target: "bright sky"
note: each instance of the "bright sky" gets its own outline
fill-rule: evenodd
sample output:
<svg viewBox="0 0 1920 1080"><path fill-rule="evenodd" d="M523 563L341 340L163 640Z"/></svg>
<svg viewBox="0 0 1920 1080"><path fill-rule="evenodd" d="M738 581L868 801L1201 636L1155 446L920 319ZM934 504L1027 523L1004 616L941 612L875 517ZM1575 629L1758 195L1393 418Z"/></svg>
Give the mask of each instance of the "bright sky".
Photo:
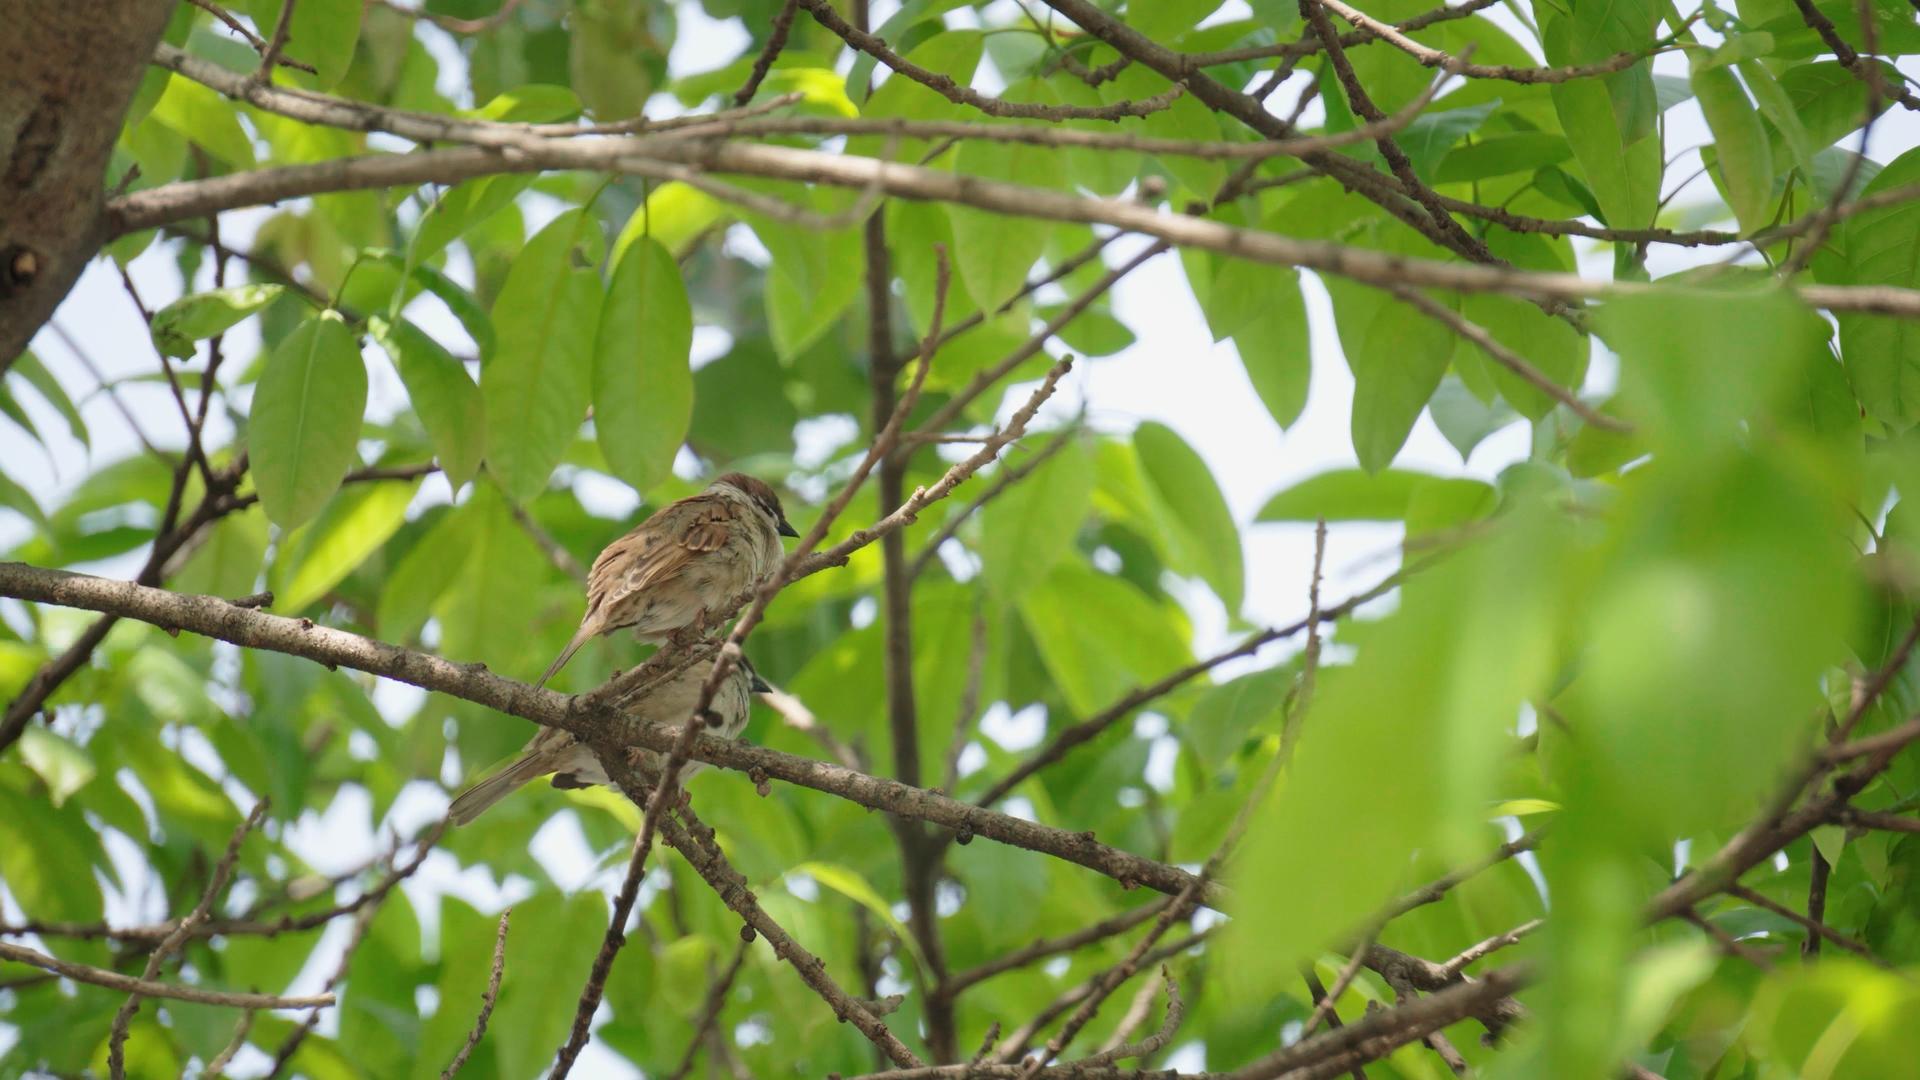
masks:
<svg viewBox="0 0 1920 1080"><path fill-rule="evenodd" d="M1325 292L1309 277L1307 290L1312 339L1312 390L1305 413L1290 431L1281 432L1259 402L1230 345L1214 346L1175 256L1165 255L1143 266L1115 288L1113 309L1138 335L1138 343L1118 356L1080 364L1051 408L1061 416L1085 406L1102 429L1123 430L1145 419L1162 421L1183 435L1210 464L1238 521L1249 524L1267 497L1309 475L1355 464L1348 428L1353 382L1338 347ZM0 423L0 459L9 475L51 507L92 467L139 451L138 443L105 395L96 393L81 405L95 440L91 456L35 398L22 398L51 447L44 451L9 424ZM95 262L53 320L109 381L154 373L156 355L111 263ZM1247 621L1265 625L1304 616L1313 545L1309 527L1258 525L1246 529ZM324 817L309 814L291 833L289 841L323 872L361 863L382 844L369 826L366 801L343 796ZM1395 465L1490 479L1528 452L1527 426L1520 422L1485 440L1465 464L1424 415ZM1327 595L1338 599L1391 571L1398 527L1348 525L1331 530ZM713 68L737 55L747 37L737 20L715 22L682 4L680 30L670 64L677 75ZM538 835L538 854L568 887L616 885L621 867L597 868L572 819L557 819ZM504 892L480 869L456 873L450 856L435 855L407 889L424 916L437 908L429 898L448 888L486 906L523 893L512 882ZM121 395L153 441L168 449L182 445L181 421L164 385L134 382ZM178 274L169 249L157 245L132 263L131 277L151 308L179 294ZM50 328L35 338L34 349L77 400L97 379ZM1876 126L1870 155L1883 164L1920 141L1920 122L1895 109ZM1219 604L1201 589L1186 590L1202 655L1232 639ZM389 824L408 834L439 814L445 801L427 784L399 804ZM380 349L368 349L374 412L392 411L404 400L399 381ZM164 917L154 885L135 873L129 895L110 907L110 918L132 920ZM1710 140L1696 105L1689 101L1669 112L1669 147L1692 146ZM314 990L331 967L345 927L336 927L292 992ZM623 1060L590 1045L583 1076L635 1076ZM996 716L986 730L1005 741L1028 744L1038 737L1037 724ZM251 359L259 341L249 325L227 336L230 375ZM252 210L223 217L224 234L242 244L269 212ZM0 547L10 546L27 532L24 520L0 510ZM377 700L392 707L417 700L407 688L381 687ZM87 570L124 577L137 570L138 560L125 558ZM458 97L463 79L444 53L442 88ZM422 313L423 326L458 341L457 324ZM419 502L445 501L446 483L436 476L424 484ZM1610 267L1586 245L1580 248L1588 274L1604 276ZM1699 178L1675 204L1712 198L1707 180ZM1656 61L1663 73L1685 75L1685 59L1673 54ZM1657 275L1680 268L1677 257L1662 251L1652 268ZM1688 176L1697 168L1697 154L1691 151L1668 175ZM1610 370L1602 357L1589 381L1593 391ZM1240 0L1233 0L1216 18L1245 16ZM1131 238L1114 246L1116 260L1139 248ZM877 2L876 25L899 5ZM1489 15L1515 30L1510 16L1496 7ZM125 869L138 865L129 851L119 851ZM1275 99L1289 101L1297 81ZM205 267L197 287L211 287ZM8 897L4 914L20 915ZM216 423L215 441L229 433Z"/></svg>

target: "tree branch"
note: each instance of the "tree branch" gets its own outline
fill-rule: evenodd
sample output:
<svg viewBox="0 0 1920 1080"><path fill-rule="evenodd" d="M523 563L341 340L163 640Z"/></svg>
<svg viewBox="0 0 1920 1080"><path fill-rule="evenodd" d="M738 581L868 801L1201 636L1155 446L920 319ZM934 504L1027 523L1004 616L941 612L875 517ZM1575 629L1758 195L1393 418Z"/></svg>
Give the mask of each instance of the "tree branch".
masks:
<svg viewBox="0 0 1920 1080"><path fill-rule="evenodd" d="M323 1008L336 1003L331 992L304 996L283 996L210 990L192 986L154 982L91 966L68 961L11 943L0 942L0 959L26 964L73 980L145 997L170 999L202 1004L249 1009L270 1009Z"/></svg>
<svg viewBox="0 0 1920 1080"><path fill-rule="evenodd" d="M200 634L244 647L279 652L388 678L479 704L542 725L569 731L589 742L608 738L665 754L679 735L674 728L636 723L611 705L597 705L494 675L478 665L464 665L302 620L241 608L217 598L190 595L17 563L0 563L0 596L94 610ZM1177 868L1098 843L1090 833L1074 833L965 804L938 794L827 763L703 734L693 740L689 757L743 773L762 772L768 777L842 797L859 804L1061 858L1121 881L1176 895L1195 878ZM1201 899L1212 906L1220 901L1222 891L1210 883Z"/></svg>

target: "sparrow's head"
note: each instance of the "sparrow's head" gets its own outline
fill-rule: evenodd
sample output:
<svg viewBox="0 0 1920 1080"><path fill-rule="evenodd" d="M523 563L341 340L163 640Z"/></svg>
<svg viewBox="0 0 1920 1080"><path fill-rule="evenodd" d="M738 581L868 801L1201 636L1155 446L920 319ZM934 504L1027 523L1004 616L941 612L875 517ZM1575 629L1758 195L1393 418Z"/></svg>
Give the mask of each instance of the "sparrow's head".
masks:
<svg viewBox="0 0 1920 1080"><path fill-rule="evenodd" d="M772 691L772 687L763 680L759 675L749 660L742 656L740 662L740 667L748 678L750 691L757 694L768 693Z"/></svg>
<svg viewBox="0 0 1920 1080"><path fill-rule="evenodd" d="M755 477L743 473L733 472L721 476L714 481L715 486L726 485L743 494L773 522L778 533L783 536L798 538L799 534L787 520L778 495L769 485Z"/></svg>

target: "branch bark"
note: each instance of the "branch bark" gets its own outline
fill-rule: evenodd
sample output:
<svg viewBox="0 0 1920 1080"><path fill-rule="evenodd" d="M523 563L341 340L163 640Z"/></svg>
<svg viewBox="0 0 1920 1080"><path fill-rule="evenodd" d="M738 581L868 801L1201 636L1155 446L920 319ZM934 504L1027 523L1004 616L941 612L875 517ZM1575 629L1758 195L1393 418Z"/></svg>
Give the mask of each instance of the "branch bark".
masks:
<svg viewBox="0 0 1920 1080"><path fill-rule="evenodd" d="M203 635L248 648L264 649L376 675L467 700L545 726L562 728L590 742L610 738L665 754L671 751L681 733L672 727L636 724L611 705L597 705L494 675L482 665L466 665L312 623L247 609L214 597L196 596L17 563L0 563L0 596L98 611ZM1181 869L1099 843L1090 832L1074 833L962 803L940 794L822 762L700 733L691 744L689 757L742 773L763 772L767 777L833 794L865 806L1065 859L1122 882L1177 896L1195 878ZM1202 893L1202 901L1217 907L1225 893L1210 882Z"/></svg>
<svg viewBox="0 0 1920 1080"><path fill-rule="evenodd" d="M7 6L7 32L0 42L0 206L6 209L0 216L0 375L4 373L74 285L86 263L104 241L105 170L122 122L175 4L173 0L125 0L89 14L62 0L13 0Z"/></svg>

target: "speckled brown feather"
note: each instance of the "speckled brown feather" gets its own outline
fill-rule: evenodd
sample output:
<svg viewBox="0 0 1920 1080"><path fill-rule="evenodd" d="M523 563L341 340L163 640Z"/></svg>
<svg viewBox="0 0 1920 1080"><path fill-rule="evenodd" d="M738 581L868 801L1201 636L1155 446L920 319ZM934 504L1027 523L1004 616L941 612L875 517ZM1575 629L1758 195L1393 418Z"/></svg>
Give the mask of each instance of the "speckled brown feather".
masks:
<svg viewBox="0 0 1920 1080"><path fill-rule="evenodd" d="M537 685L544 685L588 639L631 626L643 640L658 640L706 615L707 608L756 583L776 565L781 552L775 521L780 521L777 498L765 484L740 474L727 474L702 493L672 503L606 547L595 560L588 577L588 605L579 628ZM746 491L747 480L760 489L761 496ZM762 498L772 501L773 510L767 510Z"/></svg>

